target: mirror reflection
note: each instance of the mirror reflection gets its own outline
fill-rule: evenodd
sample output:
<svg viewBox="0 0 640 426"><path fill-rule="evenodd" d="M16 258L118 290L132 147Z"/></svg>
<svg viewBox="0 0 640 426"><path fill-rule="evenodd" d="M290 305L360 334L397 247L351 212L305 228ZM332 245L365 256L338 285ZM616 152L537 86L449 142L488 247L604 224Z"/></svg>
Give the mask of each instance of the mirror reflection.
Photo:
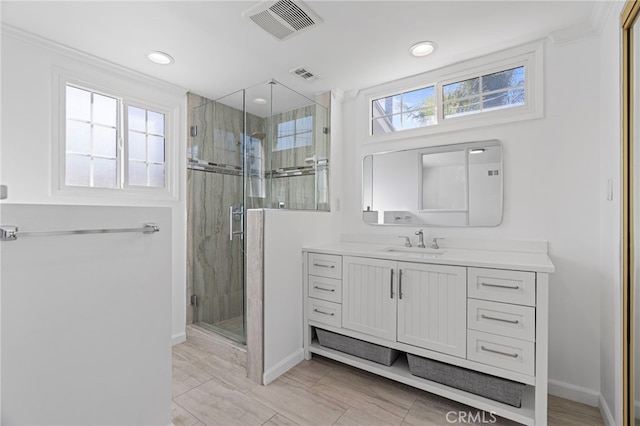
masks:
<svg viewBox="0 0 640 426"><path fill-rule="evenodd" d="M363 219L366 223L382 225L461 226L498 226L502 220L503 190L502 165L502 143L497 140L490 140L451 145L381 153L366 156L363 161Z"/></svg>
<svg viewBox="0 0 640 426"><path fill-rule="evenodd" d="M421 182L422 186L421 196L421 211L446 211L459 212L467 210L467 168L465 150L440 153L422 154Z"/></svg>

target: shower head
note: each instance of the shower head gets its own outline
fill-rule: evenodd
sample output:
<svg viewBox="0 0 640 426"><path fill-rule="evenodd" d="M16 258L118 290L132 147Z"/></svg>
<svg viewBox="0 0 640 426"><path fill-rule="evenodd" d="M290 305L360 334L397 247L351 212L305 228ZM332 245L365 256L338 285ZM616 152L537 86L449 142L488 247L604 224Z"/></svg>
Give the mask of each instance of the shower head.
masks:
<svg viewBox="0 0 640 426"><path fill-rule="evenodd" d="M263 132L255 132L251 134L250 133L250 138L256 138L262 141L266 136L267 135Z"/></svg>

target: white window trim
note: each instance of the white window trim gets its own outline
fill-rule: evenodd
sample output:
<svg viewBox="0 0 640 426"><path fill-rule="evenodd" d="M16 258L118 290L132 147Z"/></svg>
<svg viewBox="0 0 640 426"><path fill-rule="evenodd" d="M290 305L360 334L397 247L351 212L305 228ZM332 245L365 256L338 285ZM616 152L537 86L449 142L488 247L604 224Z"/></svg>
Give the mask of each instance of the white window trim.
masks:
<svg viewBox="0 0 640 426"><path fill-rule="evenodd" d="M359 122L364 124L359 131L364 136L363 143L377 143L486 126L539 118L544 117L543 58L543 41L538 41L514 48L444 67L436 70L394 81L362 91L358 97ZM525 95L527 100L525 105L489 111L446 119L443 119L441 87L446 84L525 65ZM436 91L437 124L422 127L375 135L371 134L372 101L378 99L435 85Z"/></svg>
<svg viewBox="0 0 640 426"><path fill-rule="evenodd" d="M83 85L71 82L67 82L61 90L61 92L64 98L62 108L66 108L66 90L68 86L72 87L95 94L105 96L114 99L118 104L118 116L116 120L117 141L118 147L115 149L121 153L116 153L116 188L112 189L117 189L121 187L122 181L122 161L118 161L118 158L123 155L121 147L122 133L121 135L122 125L122 103L120 99L111 94L85 87ZM63 146L59 148L63 151L62 157L61 172L62 174L60 184L66 187L73 188L100 188L100 187L68 185L65 184L66 178L65 174L67 154L66 145L66 130L67 118L65 112L60 119L60 128Z"/></svg>
<svg viewBox="0 0 640 426"><path fill-rule="evenodd" d="M52 148L51 193L53 197L66 198L72 197L76 198L99 199L109 202L156 201L176 201L180 199L179 189L180 135L180 101L173 97L151 94L161 92L155 87L145 88L133 94L127 87L135 86L140 87L140 81L125 81L121 75L101 74L105 71L95 69L96 73L84 74L54 67L53 71L52 116ZM121 133L119 143L124 143L123 159L120 163L124 170L117 170L125 183L122 188L107 188L65 185L66 155L66 85L71 85L98 93L122 99L121 121L125 119L123 129L126 129L126 114L124 110L127 105L131 105L165 114L165 188L153 187L128 186L126 176L128 172L128 149L124 139L129 135Z"/></svg>
<svg viewBox="0 0 640 426"><path fill-rule="evenodd" d="M169 164L174 162L169 156L170 151L169 146L174 140L170 140L171 111L163 106L146 102L135 101L130 98L124 98L122 102L123 108L122 113L125 133L121 136L124 145L122 151L123 155L123 159L121 163L124 170L122 174L123 180L123 189L127 191L138 191L142 192L155 191L166 192L171 190L168 188L169 182L169 174L168 172ZM138 185L129 185L129 145L128 107L133 107L164 114L165 118L165 133L164 137L165 141L164 145L165 187L146 187Z"/></svg>

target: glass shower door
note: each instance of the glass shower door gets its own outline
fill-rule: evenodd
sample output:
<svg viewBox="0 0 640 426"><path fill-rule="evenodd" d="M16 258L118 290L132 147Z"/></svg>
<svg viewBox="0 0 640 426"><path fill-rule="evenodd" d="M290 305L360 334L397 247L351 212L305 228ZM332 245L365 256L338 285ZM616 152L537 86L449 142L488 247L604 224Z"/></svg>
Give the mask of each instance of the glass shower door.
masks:
<svg viewBox="0 0 640 426"><path fill-rule="evenodd" d="M193 273L194 319L195 323L239 342L245 343L245 319L244 223L245 173L243 92L239 91L226 97L195 108L193 117L196 127L189 164L192 193L191 205Z"/></svg>
<svg viewBox="0 0 640 426"><path fill-rule="evenodd" d="M188 177L191 196L189 214L191 233L189 263L192 269L192 292L191 300L194 323L240 342L245 342L245 267L244 250L246 246L244 216L246 209L267 208L279 208L309 210L329 210L329 170L328 115L327 108L275 81L270 80L193 108L193 123Z"/></svg>

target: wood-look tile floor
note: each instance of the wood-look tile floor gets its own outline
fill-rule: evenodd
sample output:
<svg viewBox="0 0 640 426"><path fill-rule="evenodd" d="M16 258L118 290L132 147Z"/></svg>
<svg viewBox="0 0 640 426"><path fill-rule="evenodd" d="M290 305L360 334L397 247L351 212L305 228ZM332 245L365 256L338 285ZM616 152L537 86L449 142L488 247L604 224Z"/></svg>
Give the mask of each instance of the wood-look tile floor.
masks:
<svg viewBox="0 0 640 426"><path fill-rule="evenodd" d="M493 417L488 413L478 415L475 409L381 377L320 357L301 363L267 386L260 386L245 378L243 368L210 352L205 346L199 348L198 341L189 341L175 347L173 353L173 393L172 412L174 426L230 425L250 426L305 425L378 426L393 425L414 426L451 425L458 413L472 413L480 422L457 422L457 424L474 424L517 425L507 420ZM548 420L551 426L573 426L604 425L597 408L550 396Z"/></svg>

